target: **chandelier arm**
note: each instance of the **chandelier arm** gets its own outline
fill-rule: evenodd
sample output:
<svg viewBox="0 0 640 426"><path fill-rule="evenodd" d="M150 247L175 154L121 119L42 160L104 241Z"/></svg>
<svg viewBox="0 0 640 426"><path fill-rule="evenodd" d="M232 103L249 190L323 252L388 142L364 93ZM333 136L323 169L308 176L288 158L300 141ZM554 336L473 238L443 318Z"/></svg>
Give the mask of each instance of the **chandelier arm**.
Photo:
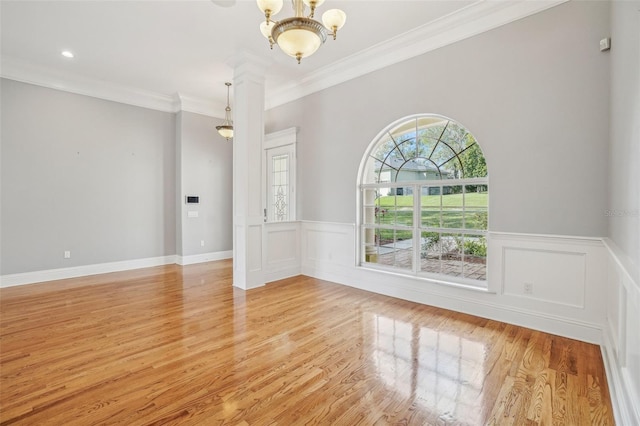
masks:
<svg viewBox="0 0 640 426"><path fill-rule="evenodd" d="M345 24L346 14L341 9L331 9L322 14L322 23L314 19L315 13L325 0L290 0L295 16L276 21L271 20L271 10L267 11L268 15L266 21L259 26L263 35L269 42L270 50L277 44L282 51L294 58L300 64L301 60L315 53L318 48L325 42L328 36L332 36L336 41L338 30ZM263 4L277 4L283 0L257 0L259 8L264 11Z"/></svg>

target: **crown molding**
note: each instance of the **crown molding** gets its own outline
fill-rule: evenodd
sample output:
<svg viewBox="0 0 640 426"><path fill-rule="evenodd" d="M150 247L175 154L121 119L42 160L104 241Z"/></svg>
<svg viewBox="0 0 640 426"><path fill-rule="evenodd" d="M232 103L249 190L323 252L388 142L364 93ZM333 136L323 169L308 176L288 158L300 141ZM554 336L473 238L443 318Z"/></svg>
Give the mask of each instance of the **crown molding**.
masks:
<svg viewBox="0 0 640 426"><path fill-rule="evenodd" d="M175 112L174 97L170 95L146 91L101 80L87 78L77 74L67 73L30 64L12 57L2 56L2 68L0 73L1 77L17 81L68 92L102 99L165 112Z"/></svg>
<svg viewBox="0 0 640 426"><path fill-rule="evenodd" d="M209 117L216 118L223 120L224 118L224 112L226 107L226 103L217 102L206 99L190 97L179 94L175 94L174 99L173 108L174 112L183 111L204 115Z"/></svg>
<svg viewBox="0 0 640 426"><path fill-rule="evenodd" d="M480 0L462 9L428 23L307 74L301 78L268 90L265 97L267 110L383 68L490 30L561 4L569 0ZM13 57L1 56L0 76L4 78L83 95L166 112L185 111L219 118L227 105L206 99L174 94L170 95L148 91L38 66L25 62ZM247 52L242 52L228 62L232 65L253 64L257 63Z"/></svg>
<svg viewBox="0 0 640 426"><path fill-rule="evenodd" d="M386 67L454 43L556 6L569 0L480 0L462 9L411 30L305 75L301 78L275 88L267 96L267 110Z"/></svg>
<svg viewBox="0 0 640 426"><path fill-rule="evenodd" d="M59 71L33 65L12 57L2 56L2 65L0 73L1 77L17 81L68 92L165 112L172 112L185 111L223 119L226 104L205 99L191 97L180 94L168 95L120 85L105 81L90 79L77 74L65 73Z"/></svg>

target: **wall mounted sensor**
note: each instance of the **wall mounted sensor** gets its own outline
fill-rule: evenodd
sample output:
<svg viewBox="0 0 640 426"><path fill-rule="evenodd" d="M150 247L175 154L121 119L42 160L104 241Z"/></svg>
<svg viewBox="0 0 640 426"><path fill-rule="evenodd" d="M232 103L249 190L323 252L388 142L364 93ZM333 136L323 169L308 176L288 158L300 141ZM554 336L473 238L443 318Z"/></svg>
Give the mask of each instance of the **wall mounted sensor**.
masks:
<svg viewBox="0 0 640 426"><path fill-rule="evenodd" d="M603 52L611 49L611 39L609 38L604 38L599 41L600 51Z"/></svg>
<svg viewBox="0 0 640 426"><path fill-rule="evenodd" d="M185 203L188 204L198 204L199 202L199 196L185 196Z"/></svg>

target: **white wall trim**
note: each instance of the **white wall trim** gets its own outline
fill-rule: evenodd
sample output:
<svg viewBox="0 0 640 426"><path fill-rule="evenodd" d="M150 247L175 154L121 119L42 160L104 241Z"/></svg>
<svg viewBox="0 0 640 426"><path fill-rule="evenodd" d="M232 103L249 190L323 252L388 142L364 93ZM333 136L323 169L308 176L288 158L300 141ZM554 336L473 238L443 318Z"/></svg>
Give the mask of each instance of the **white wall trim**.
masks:
<svg viewBox="0 0 640 426"><path fill-rule="evenodd" d="M172 107L173 112L184 111L199 114L218 119L223 120L226 104L207 99L190 97L180 94L176 94L174 97L174 101Z"/></svg>
<svg viewBox="0 0 640 426"><path fill-rule="evenodd" d="M266 109L272 108L394 64L479 34L561 4L569 0L515 0L503 1L479 0L460 10L430 22L343 59L316 70L286 84L274 87L266 93ZM182 110L218 118L225 105L202 98L180 96L182 102L176 102L176 94L158 93L94 79L75 74L33 65L13 57L2 55L0 76L4 78L93 97L166 112L175 112Z"/></svg>
<svg viewBox="0 0 640 426"><path fill-rule="evenodd" d="M635 291L640 292L640 271L622 251L615 243L615 242L608 238L602 240L604 245L607 249L610 255L614 260L620 269L626 276ZM628 290L632 290L632 288L628 288Z"/></svg>
<svg viewBox="0 0 640 426"><path fill-rule="evenodd" d="M637 270L635 266L622 250L610 238L604 238L603 243L607 251L609 272L605 284L608 294L606 323L603 329L603 341L601 349L606 370L611 399L616 423L622 425L640 425L640 407L637 402L640 398L635 389L640 388L640 377L637 377L637 372L630 372L629 367L638 369L637 364L628 365L628 359L638 353L640 341L637 337L637 320L640 307L640 288L637 278Z"/></svg>
<svg viewBox="0 0 640 426"><path fill-rule="evenodd" d="M340 224L302 221L302 274L374 292L534 329L597 344L601 343L606 307L601 303L606 273L606 252L600 239L563 236L520 235L513 233L503 238L494 232L489 240L488 292L437 283L423 277L384 272L358 266L355 260L355 225L348 223ZM544 264L520 272L515 269L529 254ZM576 271L582 272L568 283L555 299L554 281L565 281L563 274L571 276ZM521 258L504 257L502 249L505 245L523 249ZM524 294L520 283L530 279L536 283L534 294ZM503 269L505 262L510 262L509 292L502 291L505 287ZM563 261L568 254L585 260L571 265L565 271ZM575 293L582 295L576 303L572 303L565 295ZM541 251L546 257L540 259L536 257ZM548 285L543 281L552 278Z"/></svg>
<svg viewBox="0 0 640 426"><path fill-rule="evenodd" d="M59 71L36 66L8 56L2 56L2 67L0 71L0 76L7 79L101 99L166 112L172 112L185 111L208 116L214 118L224 119L224 110L227 104L208 99L191 97L180 94L166 94L147 91L110 82L96 80L70 73L64 73Z"/></svg>
<svg viewBox="0 0 640 426"><path fill-rule="evenodd" d="M289 267L275 272L265 272L265 284L269 284L269 283L296 276L301 275L301 269L298 265L293 267Z"/></svg>
<svg viewBox="0 0 640 426"><path fill-rule="evenodd" d="M123 271L172 264L187 265L212 261L232 258L232 250L186 256L173 255L114 262L86 265L72 267L4 275L0 276L0 288L73 278L99 274Z"/></svg>
<svg viewBox="0 0 640 426"><path fill-rule="evenodd" d="M92 97L165 112L175 112L175 96L147 91L105 81L101 81L70 73L64 73L59 71L37 66L3 55L0 76L4 78L49 88Z"/></svg>
<svg viewBox="0 0 640 426"><path fill-rule="evenodd" d="M640 415L636 410L635 414L633 405L629 405L628 401L634 400L627 396L627 392L621 366L617 362L616 352L613 345L611 333L609 329L605 327L601 349L613 411L614 417L616 424L623 425L640 425Z"/></svg>
<svg viewBox="0 0 640 426"><path fill-rule="evenodd" d="M265 135L263 143L263 149L268 149L294 144L296 144L297 140L297 127L292 127L279 131L270 133Z"/></svg>
<svg viewBox="0 0 640 426"><path fill-rule="evenodd" d="M581 245L602 246L603 239L599 237L571 236L567 235L519 233L496 231L489 231L488 235L495 239L497 238L505 240L513 239L518 240L524 237L531 241L546 242L551 242L565 244L576 244Z"/></svg>
<svg viewBox="0 0 640 426"><path fill-rule="evenodd" d="M460 10L430 22L343 59L318 69L298 79L277 87L268 94L266 104L267 110L355 78L468 38L561 4L569 0L552 0L530 1L523 0L497 1L480 0Z"/></svg>
<svg viewBox="0 0 640 426"><path fill-rule="evenodd" d="M303 264L302 274L316 278L325 280L376 293L464 313L546 332L595 344L601 344L602 326L599 324L499 303L488 302L479 298L443 291L439 291L427 286L410 282L418 280L413 277L401 277L391 286L383 285L367 273L373 271L362 268L352 269L324 263L320 265ZM481 294L469 289L462 289L452 288L467 293Z"/></svg>
<svg viewBox="0 0 640 426"><path fill-rule="evenodd" d="M290 277L296 276L301 274L301 252L300 248L301 242L301 225L299 221L290 221L286 222L268 222L264 224L263 266L265 281L267 283Z"/></svg>
<svg viewBox="0 0 640 426"><path fill-rule="evenodd" d="M107 273L171 264L176 263L176 255L165 256L122 261L79 266L74 267L45 270L23 273L11 274L0 276L0 288L43 282Z"/></svg>
<svg viewBox="0 0 640 426"><path fill-rule="evenodd" d="M194 255L185 256L175 255L176 259L175 263L179 265L189 265L193 264L219 260L228 259L232 258L233 254L233 250L227 250L229 251L212 252Z"/></svg>

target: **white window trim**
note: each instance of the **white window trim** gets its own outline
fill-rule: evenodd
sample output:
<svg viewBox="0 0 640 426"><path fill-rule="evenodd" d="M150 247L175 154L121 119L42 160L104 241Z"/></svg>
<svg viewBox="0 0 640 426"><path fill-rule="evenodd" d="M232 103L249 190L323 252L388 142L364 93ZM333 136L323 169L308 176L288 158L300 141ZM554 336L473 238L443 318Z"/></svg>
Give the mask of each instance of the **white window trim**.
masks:
<svg viewBox="0 0 640 426"><path fill-rule="evenodd" d="M296 176L297 164L297 128L293 127L280 131L266 134L263 140L262 168L263 170L263 185L262 203L265 214L264 221L269 222L267 219L268 204L267 199L269 177L267 176L268 166L267 164L268 150L283 147L289 147L291 154L289 177L290 188L289 209L289 222L297 220L296 210L297 200L296 194L297 192L297 180Z"/></svg>
<svg viewBox="0 0 640 426"><path fill-rule="evenodd" d="M450 120L450 118L437 114L414 114L399 119L386 126L374 137L364 153L359 167L357 177L355 254L355 268L374 270L389 273L399 276L423 280L440 284L476 289L483 291L489 291L488 249L487 248L486 280L473 280L468 278L425 272L416 272L418 266L414 265L411 271L406 271L378 264L367 263L363 262L363 246L362 242L364 225L363 190L367 188L400 187L410 186L416 184L438 186L441 182L445 182L447 186L482 184L489 186L489 177L481 178L463 179L431 180L366 184L362 183L365 167L371 152L378 143L383 135L387 134L389 130L395 128L401 123L429 115ZM488 227L484 233L488 246L490 231ZM487 204L487 212L490 216L490 205ZM414 203L414 208L419 210L420 206ZM414 251L418 244L414 240ZM415 223L411 230L415 229ZM405 227L400 229L407 230Z"/></svg>
<svg viewBox="0 0 640 426"><path fill-rule="evenodd" d="M381 264L363 262L362 232L366 228L376 229L377 228L416 232L420 233L425 230L417 220L421 217L421 207L420 202L416 201L422 192L418 189L422 186L446 186L489 185L489 178L479 178L438 180L407 181L376 184L360 184L358 192L359 205L363 207L363 189L393 188L414 186L413 196L414 200L414 225L410 226L394 225L384 225L366 224L363 215L365 209L359 208L356 241L356 267L393 273L404 276L427 280L449 285L459 285L484 290L488 290L488 280L477 280L461 277L418 270L417 262L412 262L412 270L404 270ZM427 227L434 232L485 236L488 242L489 230L483 230L459 228ZM413 244L414 260L421 249L419 240L414 238ZM489 205L486 211L489 215Z"/></svg>

